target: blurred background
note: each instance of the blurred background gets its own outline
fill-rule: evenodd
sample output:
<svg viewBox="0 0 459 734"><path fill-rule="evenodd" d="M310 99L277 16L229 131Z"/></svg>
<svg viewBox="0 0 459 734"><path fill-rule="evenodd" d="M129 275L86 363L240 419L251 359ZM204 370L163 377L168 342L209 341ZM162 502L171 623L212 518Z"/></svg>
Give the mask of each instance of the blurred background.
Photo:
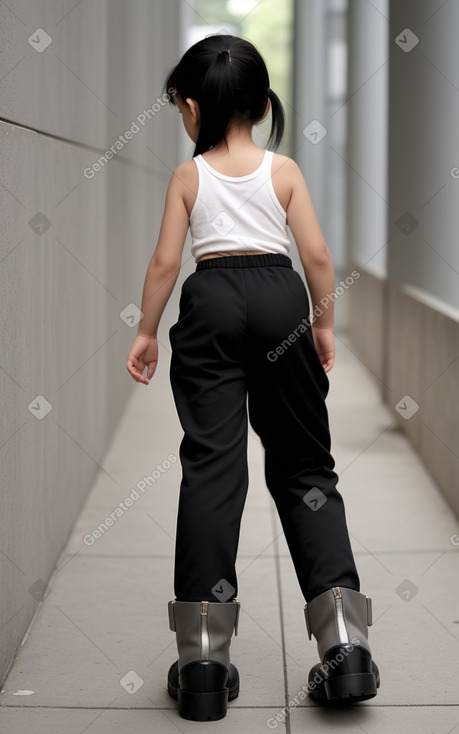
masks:
<svg viewBox="0 0 459 734"><path fill-rule="evenodd" d="M103 458L135 392L146 389L131 380L124 365L136 331L145 271L156 244L168 181L175 166L192 156L193 146L183 131L178 111L162 100L164 79L188 46L211 33L228 32L253 41L267 62L271 85L283 102L287 118L286 134L279 151L296 159L303 172L336 268L336 329L365 369L399 431L403 432L446 502L452 519L459 513L459 247L459 155L457 129L459 114L459 3L440 0L221 0L9 0L0 3L0 199L2 217L0 263L2 419L0 441L2 507L0 517L1 631L0 676L3 680L38 608L48 592L47 585L98 473L108 474ZM168 328L176 321L181 283L195 268L186 242L180 276L160 324L160 362L169 360ZM152 448L163 430L164 414L155 414L149 427ZM270 120L255 130L256 141L264 148ZM154 380L142 396L147 406L153 398ZM292 247L294 266L300 271L300 260ZM165 381L168 411L174 407Z"/></svg>

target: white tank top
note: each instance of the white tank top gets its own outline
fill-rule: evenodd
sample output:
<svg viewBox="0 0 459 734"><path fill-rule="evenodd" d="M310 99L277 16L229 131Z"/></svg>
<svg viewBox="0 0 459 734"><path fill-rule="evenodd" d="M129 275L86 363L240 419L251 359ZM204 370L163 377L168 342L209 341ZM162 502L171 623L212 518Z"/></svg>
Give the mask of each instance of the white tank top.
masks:
<svg viewBox="0 0 459 734"><path fill-rule="evenodd" d="M191 252L196 261L203 255L219 251L247 251L276 253L287 255L291 247L287 232L286 215L274 191L271 178L271 169L273 152L266 150L262 163L253 173L244 176L233 177L217 172L200 154L193 158L197 166L199 178L197 197L190 215L190 230L192 239Z"/></svg>

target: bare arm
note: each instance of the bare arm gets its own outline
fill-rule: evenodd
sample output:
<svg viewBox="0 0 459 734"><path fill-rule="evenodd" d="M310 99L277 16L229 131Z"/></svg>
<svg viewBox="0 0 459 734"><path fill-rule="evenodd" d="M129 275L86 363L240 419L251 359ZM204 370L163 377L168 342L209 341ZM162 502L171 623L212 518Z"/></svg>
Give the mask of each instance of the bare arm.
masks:
<svg viewBox="0 0 459 734"><path fill-rule="evenodd" d="M290 161L285 167L288 171L289 178L292 185L292 192L287 209L287 221L296 242L311 297L312 307L316 314L312 327L314 339L318 353L325 370L329 371L332 367L334 362L334 341L333 332L334 316L333 303L330 299L326 308L320 302L325 296L333 292L335 288L335 281L334 270L330 252L325 240L316 216L306 183L300 169L294 161Z"/></svg>
<svg viewBox="0 0 459 734"><path fill-rule="evenodd" d="M183 197L183 183L179 168L172 175L167 192L164 212L157 244L147 270L143 290L141 309L142 317L138 326L137 336L131 348L127 362L127 369L136 381L148 384L155 371L158 357L157 332L162 314L176 282L180 270L183 248L189 224L189 219ZM148 365L147 377L143 376L144 367Z"/></svg>

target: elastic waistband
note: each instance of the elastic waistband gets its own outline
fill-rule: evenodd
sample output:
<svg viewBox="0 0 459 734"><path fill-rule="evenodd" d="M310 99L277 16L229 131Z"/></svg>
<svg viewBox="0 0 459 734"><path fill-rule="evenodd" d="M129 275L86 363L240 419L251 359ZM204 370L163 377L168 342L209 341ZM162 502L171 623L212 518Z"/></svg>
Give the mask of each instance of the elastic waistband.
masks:
<svg viewBox="0 0 459 734"><path fill-rule="evenodd" d="M286 255L274 253L265 253L258 255L250 255L224 256L213 258L204 259L197 263L196 267L196 271L212 268L247 268L269 266L275 265L284 267L293 268L291 259Z"/></svg>

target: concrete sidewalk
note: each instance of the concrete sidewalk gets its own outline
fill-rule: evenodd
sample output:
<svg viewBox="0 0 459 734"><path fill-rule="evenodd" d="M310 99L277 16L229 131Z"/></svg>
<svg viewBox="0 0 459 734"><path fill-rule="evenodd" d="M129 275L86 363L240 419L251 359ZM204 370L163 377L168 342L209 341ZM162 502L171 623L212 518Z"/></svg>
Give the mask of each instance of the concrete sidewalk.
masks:
<svg viewBox="0 0 459 734"><path fill-rule="evenodd" d="M176 657L175 635L168 628L167 603L173 596L173 559L176 511L180 472L178 453L181 433L168 381L169 355L165 346L161 350L158 372L148 388L138 385L19 653L0 694L0 731L5 734L102 734L195 732L199 731L264 733L276 729L281 732L398 732L422 734L459 734L459 599L457 588L459 565L459 524L406 440L379 399L376 387L340 333L328 402L334 454L363 592L372 597L375 622L369 633L373 654L382 674L378 697L347 710L323 710L307 700L292 704L286 724L281 722L285 708L305 686L309 669L317 660L316 643L307 639L302 598L280 525L263 479L263 450L252 430L249 437L250 488L243 518L238 562L240 617L239 635L232 640L231 655L241 674L241 692L222 721L204 724L182 720L166 689L167 670ZM95 529L118 507L118 516L99 538ZM131 494L138 482L147 489Z"/></svg>

